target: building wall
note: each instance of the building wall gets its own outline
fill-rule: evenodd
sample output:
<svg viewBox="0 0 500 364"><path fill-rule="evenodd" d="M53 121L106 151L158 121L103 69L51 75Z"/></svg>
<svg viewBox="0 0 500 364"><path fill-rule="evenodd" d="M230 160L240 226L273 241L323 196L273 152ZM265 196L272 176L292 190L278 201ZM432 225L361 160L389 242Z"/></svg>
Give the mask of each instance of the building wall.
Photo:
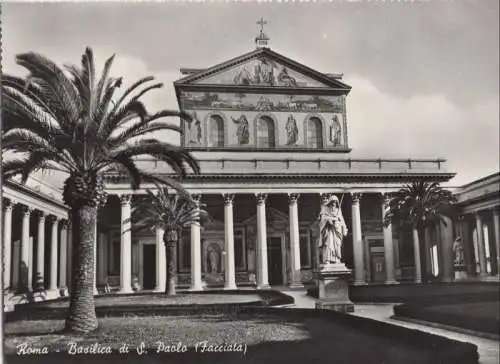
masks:
<svg viewBox="0 0 500 364"><path fill-rule="evenodd" d="M320 120L322 127L323 148L346 148L346 128L344 108L345 98L341 96L319 96L272 94L242 94L211 92L193 92L189 93L183 92L180 97L182 108L193 116L193 122L185 125L184 145L190 147L212 147L210 137L210 118L220 116L224 123L224 147L236 147L243 148L256 146L256 134L258 120L264 116L270 117L274 124L276 147L283 147L294 148L298 147L307 148L307 123L312 117ZM247 119L249 130L249 139L244 141L238 140L237 133L238 127L243 117ZM288 137L287 126L293 123L297 126L297 138Z"/></svg>

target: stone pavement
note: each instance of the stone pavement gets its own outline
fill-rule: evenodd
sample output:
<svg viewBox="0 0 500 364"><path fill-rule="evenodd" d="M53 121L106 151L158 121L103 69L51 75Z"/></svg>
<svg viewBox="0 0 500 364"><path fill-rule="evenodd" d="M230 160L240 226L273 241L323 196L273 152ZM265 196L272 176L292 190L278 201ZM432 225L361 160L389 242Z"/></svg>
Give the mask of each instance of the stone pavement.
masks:
<svg viewBox="0 0 500 364"><path fill-rule="evenodd" d="M454 340L471 343L477 345L480 357L479 364L498 364L500 356L499 342L494 340L479 337L455 332L440 328L432 327L421 324L392 319L394 303L384 304L379 303L375 304L356 304L354 315L368 318L389 323L438 335ZM314 298L307 296L305 291L296 291L282 289L281 292L293 297L295 301L295 305L289 305L289 307L304 308L308 308L313 309L315 304Z"/></svg>

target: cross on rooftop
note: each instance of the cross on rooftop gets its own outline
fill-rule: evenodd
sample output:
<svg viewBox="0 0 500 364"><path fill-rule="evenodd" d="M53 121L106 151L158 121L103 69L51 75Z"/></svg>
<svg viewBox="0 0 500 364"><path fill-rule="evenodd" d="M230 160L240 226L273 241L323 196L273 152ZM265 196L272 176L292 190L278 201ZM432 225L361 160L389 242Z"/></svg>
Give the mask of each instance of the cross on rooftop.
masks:
<svg viewBox="0 0 500 364"><path fill-rule="evenodd" d="M255 22L261 26L260 32L261 30L261 34L263 31L264 24L265 26L267 23L267 21L265 21L261 16L261 19L259 21Z"/></svg>

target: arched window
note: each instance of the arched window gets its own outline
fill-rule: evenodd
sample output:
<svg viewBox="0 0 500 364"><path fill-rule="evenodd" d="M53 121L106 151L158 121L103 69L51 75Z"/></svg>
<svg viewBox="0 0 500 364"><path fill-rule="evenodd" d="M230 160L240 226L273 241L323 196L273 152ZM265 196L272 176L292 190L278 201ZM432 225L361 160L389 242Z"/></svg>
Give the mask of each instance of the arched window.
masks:
<svg viewBox="0 0 500 364"><path fill-rule="evenodd" d="M212 115L209 120L209 145L213 147L220 147L224 146L224 122L222 118L218 115Z"/></svg>
<svg viewBox="0 0 500 364"><path fill-rule="evenodd" d="M321 148L323 147L322 124L320 119L316 117L313 117L309 119L307 127L307 146L314 148Z"/></svg>
<svg viewBox="0 0 500 364"><path fill-rule="evenodd" d="M274 123L272 119L266 116L262 116L259 120L257 126L257 146L263 148L271 148L275 147L275 136Z"/></svg>

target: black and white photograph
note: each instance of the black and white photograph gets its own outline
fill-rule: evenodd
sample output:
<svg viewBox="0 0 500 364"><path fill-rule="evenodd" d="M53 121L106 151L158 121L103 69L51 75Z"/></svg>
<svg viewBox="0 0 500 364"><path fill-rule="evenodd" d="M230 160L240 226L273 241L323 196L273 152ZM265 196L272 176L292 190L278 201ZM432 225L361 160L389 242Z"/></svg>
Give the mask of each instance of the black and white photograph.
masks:
<svg viewBox="0 0 500 364"><path fill-rule="evenodd" d="M1 48L1 260L2 306L0 362L11 364L119 363L456 364L498 364L500 357L500 200L499 1L492 0L187 1L8 1L0 6Z"/></svg>

